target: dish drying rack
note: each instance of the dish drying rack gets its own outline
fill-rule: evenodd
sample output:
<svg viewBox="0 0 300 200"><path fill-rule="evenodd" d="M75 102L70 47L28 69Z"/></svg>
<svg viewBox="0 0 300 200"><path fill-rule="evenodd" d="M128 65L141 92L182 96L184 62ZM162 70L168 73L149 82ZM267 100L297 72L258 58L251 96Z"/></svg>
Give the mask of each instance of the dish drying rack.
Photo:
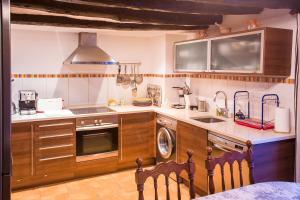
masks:
<svg viewBox="0 0 300 200"><path fill-rule="evenodd" d="M266 94L262 96L261 107L261 119L255 119L250 117L250 95L248 91L236 91L234 95L234 122L238 124L252 128L266 130L275 128L274 127L274 123L270 121L265 121L264 118L264 107L267 102L274 101L276 104L278 108L279 106L279 98L277 94ZM245 115L245 119L241 119L237 118L236 113L236 106L238 98L238 97L246 96L248 101L247 110L247 115Z"/></svg>

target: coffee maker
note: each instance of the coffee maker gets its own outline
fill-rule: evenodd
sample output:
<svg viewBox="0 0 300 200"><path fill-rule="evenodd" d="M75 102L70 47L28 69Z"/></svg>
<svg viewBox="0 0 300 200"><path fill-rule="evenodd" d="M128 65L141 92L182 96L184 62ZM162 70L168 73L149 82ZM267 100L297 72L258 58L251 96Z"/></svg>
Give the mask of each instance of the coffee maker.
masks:
<svg viewBox="0 0 300 200"><path fill-rule="evenodd" d="M37 97L38 95L35 90L20 90L19 93L19 110L21 115L27 115L36 114L36 107Z"/></svg>

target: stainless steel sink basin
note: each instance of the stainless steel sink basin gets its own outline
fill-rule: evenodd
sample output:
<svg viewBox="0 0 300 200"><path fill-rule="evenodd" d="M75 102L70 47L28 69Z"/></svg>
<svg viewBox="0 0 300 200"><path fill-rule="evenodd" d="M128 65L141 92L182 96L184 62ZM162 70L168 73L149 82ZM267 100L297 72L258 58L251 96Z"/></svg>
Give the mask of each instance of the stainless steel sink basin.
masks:
<svg viewBox="0 0 300 200"><path fill-rule="evenodd" d="M224 120L213 117L194 117L196 118L191 118L191 119L202 122L207 123L211 123L224 122Z"/></svg>

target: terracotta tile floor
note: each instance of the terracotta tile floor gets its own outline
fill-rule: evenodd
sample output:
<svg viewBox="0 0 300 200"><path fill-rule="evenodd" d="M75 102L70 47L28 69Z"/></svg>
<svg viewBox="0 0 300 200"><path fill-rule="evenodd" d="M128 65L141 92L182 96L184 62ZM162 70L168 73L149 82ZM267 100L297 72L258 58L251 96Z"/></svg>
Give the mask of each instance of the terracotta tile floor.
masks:
<svg viewBox="0 0 300 200"><path fill-rule="evenodd" d="M105 175L95 177L67 182L59 184L41 187L36 188L28 190L14 192L12 195L12 200L136 200L138 199L135 182L134 174L134 170L130 170L121 172ZM153 180L149 179L146 183L144 192L145 200L154 200ZM160 185L159 192L160 200L166 199L165 196L164 177L160 175L158 182L159 187ZM171 179L170 183L170 187L171 199L177 199L177 187L176 182ZM189 199L188 188L183 185L181 185L182 200Z"/></svg>

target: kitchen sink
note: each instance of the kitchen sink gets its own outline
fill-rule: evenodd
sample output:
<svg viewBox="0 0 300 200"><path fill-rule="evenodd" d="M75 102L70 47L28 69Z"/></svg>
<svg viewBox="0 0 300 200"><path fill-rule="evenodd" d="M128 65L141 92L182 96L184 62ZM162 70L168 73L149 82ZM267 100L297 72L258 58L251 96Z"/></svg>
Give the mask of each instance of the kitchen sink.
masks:
<svg viewBox="0 0 300 200"><path fill-rule="evenodd" d="M191 119L202 122L207 123L211 123L224 122L224 120L213 117L194 117L196 118L191 118Z"/></svg>

